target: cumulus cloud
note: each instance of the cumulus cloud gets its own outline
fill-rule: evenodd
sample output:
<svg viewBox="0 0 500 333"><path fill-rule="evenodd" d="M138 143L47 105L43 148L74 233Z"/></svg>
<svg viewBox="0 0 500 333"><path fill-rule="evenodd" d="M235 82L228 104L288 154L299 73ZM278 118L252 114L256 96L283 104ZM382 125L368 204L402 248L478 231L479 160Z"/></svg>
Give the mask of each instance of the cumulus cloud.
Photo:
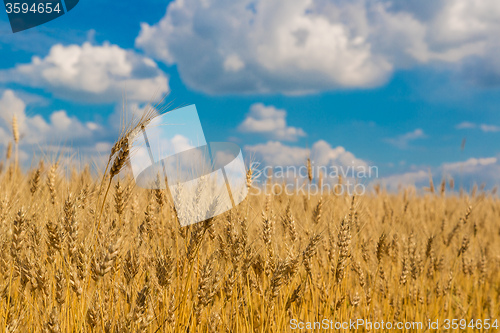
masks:
<svg viewBox="0 0 500 333"><path fill-rule="evenodd" d="M239 125L238 129L243 132L250 133L259 133L276 140L291 141L295 141L300 137L307 135L301 128L292 127L287 125L286 118L287 114L285 110L275 108L274 106L266 106L261 103L257 103L250 106L250 111L247 115L245 120Z"/></svg>
<svg viewBox="0 0 500 333"><path fill-rule="evenodd" d="M5 143L9 141L11 137L11 126L13 115L17 116L21 138L21 143L25 144L35 145L45 142L49 142L54 144L66 141L73 140L90 138L100 127L96 124L91 122L83 123L76 118L68 116L65 110L58 110L53 112L47 121L39 115L27 116L25 110L27 105L11 90L5 90L0 98L0 116L3 121L0 128L4 130L0 133L1 141Z"/></svg>
<svg viewBox="0 0 500 333"><path fill-rule="evenodd" d="M42 58L37 56L33 57L31 63L18 65L14 68L0 72L0 81L7 82L17 82L23 85L42 88L62 99L82 101L90 103L115 102L121 100L124 93L130 101L149 101L155 94L161 94L169 91L168 79L153 60L133 52L108 43L98 46L87 42L82 45L70 45L66 46L59 44L52 46L48 55Z"/></svg>
<svg viewBox="0 0 500 333"><path fill-rule="evenodd" d="M408 148L410 143L415 140L425 138L426 136L423 130L419 128L412 131L394 138L389 138L385 139L385 141L396 147L401 148L399 149L404 149Z"/></svg>
<svg viewBox="0 0 500 333"><path fill-rule="evenodd" d="M129 103L125 108L117 107L107 120L91 121L82 121L76 117L68 114L65 110L54 110L46 117L26 111L28 104L31 110L39 101L35 99L22 99L19 92L15 92L11 90L0 91L0 149L5 149L9 141L12 141L12 119L15 114L18 120L20 136L20 160L25 166L37 159L41 155L56 156L75 166L91 163L93 165L100 165L105 162L114 141L121 131L123 125L141 116L148 106L147 104ZM165 146L186 145L180 136Z"/></svg>
<svg viewBox="0 0 500 333"><path fill-rule="evenodd" d="M109 152L111 147L109 135L118 135L119 131L111 126L104 126L92 121L83 122L76 117L70 115L64 110L55 110L46 117L36 114L26 113L27 104L13 90L6 90L0 93L0 146L6 147L8 142L12 140L12 120L14 115L18 118L20 141L19 159L24 165L28 165L32 160L41 154L54 155L73 163L78 160L86 162L101 162Z"/></svg>
<svg viewBox="0 0 500 333"><path fill-rule="evenodd" d="M214 1L188 0L171 2L168 6L166 15L155 25L142 24L140 34L136 40L136 46L143 49L149 54L169 64L176 64L183 79L190 86L209 93L264 93L269 92L302 93L337 87L366 87L378 85L386 80L393 67L382 57L372 52L372 48L365 35L353 33L341 22L331 19L312 7L310 1L297 0L263 1Z"/></svg>
<svg viewBox="0 0 500 333"><path fill-rule="evenodd" d="M340 176L347 181L348 187L361 182L365 183L370 180L378 177L378 168L375 166L369 166L367 162L354 156L351 152L347 151L341 146L333 147L325 141L319 139L310 149L300 147L287 145L277 141L270 141L266 143L249 146L244 146L246 156L251 156L252 164L257 182L264 181L270 170L268 167L273 167L273 176L277 182L283 181L297 184L301 182L307 181L308 176L307 159L311 158L311 166L312 176L315 181L318 181L320 176L324 184L337 184Z"/></svg>
<svg viewBox="0 0 500 333"><path fill-rule="evenodd" d="M395 69L437 62L455 64L471 79L486 84L500 84L500 59L496 56L500 48L499 33L500 2L493 0L437 0L427 4L417 0L398 1L386 0L329 1L325 0L246 0L226 1L176 0L169 4L165 15L158 23L151 25L143 23L135 44L148 54L170 65L176 65L184 81L191 87L211 94L226 93L308 93L347 87L371 87L383 84Z"/></svg>
<svg viewBox="0 0 500 333"><path fill-rule="evenodd" d="M301 147L291 146L275 141L270 141L264 144L250 145L245 146L246 151L267 165L276 166L300 166L305 165L307 158L311 158L312 162L317 166L329 166L333 165L342 166L359 166L366 167L369 165L364 160L357 158L350 152L345 150L345 148L340 146L333 148L330 144L323 140L318 140L310 149Z"/></svg>

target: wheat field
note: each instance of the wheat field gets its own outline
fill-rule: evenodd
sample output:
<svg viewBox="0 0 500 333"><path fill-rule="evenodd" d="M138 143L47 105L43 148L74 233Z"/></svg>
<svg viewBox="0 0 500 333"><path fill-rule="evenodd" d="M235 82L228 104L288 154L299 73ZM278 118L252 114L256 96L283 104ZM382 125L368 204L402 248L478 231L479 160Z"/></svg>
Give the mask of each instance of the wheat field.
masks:
<svg viewBox="0 0 500 333"><path fill-rule="evenodd" d="M423 321L450 318L498 318L500 299L500 206L497 198L483 192L455 195L440 193L417 194L410 187L399 194L389 194L382 190L359 197L340 196L333 193L311 198L295 195L251 195L235 209L205 222L182 228L178 224L170 199L164 191L140 189L127 177L112 181L100 222L96 224L101 180L91 176L88 167L64 177L57 164L41 166L24 174L9 167L1 176L0 209L1 246L0 281L2 331L11 332L187 332L275 332L292 331L289 320L316 321L326 318L337 321L362 319L376 321Z"/></svg>
<svg viewBox="0 0 500 333"><path fill-rule="evenodd" d="M235 209L200 223L180 228L171 198L165 190L148 190L136 187L126 167L129 156L128 140L147 119L147 115L123 132L111 150L105 172L97 178L87 165L80 170L41 160L37 167L22 172L18 162L19 135L16 118L12 123L14 146L9 143L5 164L0 176L0 316L2 332L283 332L301 330L297 323L314 325L323 321L418 322L424 323L457 319L463 332L497 331L500 312L500 203L495 193L474 187L470 194L463 190L452 192L455 184L443 182L437 191L432 184L424 194L409 186L398 193L389 193L376 185L371 193L356 197L332 192L311 196L276 191L282 184L270 180L259 187L252 183L252 169L247 174L248 197ZM393 331L433 331L416 326ZM477 320L491 321L489 330L477 325ZM356 331L377 331L364 325ZM468 324L471 319L476 321L475 328ZM316 182L309 173L308 182Z"/></svg>

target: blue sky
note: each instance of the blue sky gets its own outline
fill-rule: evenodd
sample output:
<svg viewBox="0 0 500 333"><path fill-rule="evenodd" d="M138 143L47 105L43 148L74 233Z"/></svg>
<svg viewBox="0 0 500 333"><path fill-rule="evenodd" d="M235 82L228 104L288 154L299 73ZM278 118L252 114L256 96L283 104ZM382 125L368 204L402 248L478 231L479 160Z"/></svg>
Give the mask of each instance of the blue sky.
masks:
<svg viewBox="0 0 500 333"><path fill-rule="evenodd" d="M419 1L354 0L228 1L191 0L179 1L106 1L82 0L74 10L53 21L23 32L12 34L5 13L0 14L0 136L4 150L10 137L10 120L13 113L19 114L25 138L21 147L25 164L42 147L66 145L83 155L102 156L118 134L123 91L127 96L130 108L140 108L157 92L171 91L167 99L174 106L196 104L208 141L232 141L238 143L247 154L264 163L278 165L304 163L305 156L311 155L318 164L349 165L349 161L377 166L383 182L394 188L400 183L426 184L429 169L438 181L443 176L463 179L464 185L484 182L490 187L500 182L500 120L498 107L500 100L500 63L498 59L500 23L500 5L497 1L439 0L423 4ZM465 149L460 149L465 137Z"/></svg>

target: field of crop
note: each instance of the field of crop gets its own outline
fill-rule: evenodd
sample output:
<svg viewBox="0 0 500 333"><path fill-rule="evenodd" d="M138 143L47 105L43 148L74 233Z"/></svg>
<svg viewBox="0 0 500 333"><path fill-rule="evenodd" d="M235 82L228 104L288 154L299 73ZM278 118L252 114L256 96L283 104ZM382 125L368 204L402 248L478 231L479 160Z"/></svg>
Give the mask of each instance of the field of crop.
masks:
<svg viewBox="0 0 500 333"><path fill-rule="evenodd" d="M163 191L134 188L133 181L126 179L113 183L104 207L100 225L95 224L100 182L92 179L87 169L64 178L55 165L46 165L24 174L9 169L1 175L0 221L1 225L0 298L2 328L8 331L80 332L84 331L131 332L228 331L282 332L290 330L290 320L317 321L326 318L337 321L361 319L376 321L423 321L449 318L482 319L499 317L500 291L500 207L497 199L483 193L458 196L432 194L417 197L410 189L397 196L382 192L353 198L331 194L307 199L300 196L250 195L237 209L206 222L183 228L179 227L169 199Z"/></svg>
<svg viewBox="0 0 500 333"><path fill-rule="evenodd" d="M181 229L166 191L138 189L122 169L128 153L124 144L115 146L105 178L92 177L88 167L78 171L45 162L27 172L20 172L11 156L0 177L0 319L3 332L275 332L292 331L290 321L313 322L327 319L337 322L362 320L376 322L423 322L456 318L470 320L500 319L500 203L495 194L475 189L472 193L451 193L449 184L442 183L441 190L430 189L424 196L410 187L397 194L390 194L379 188L368 194L357 197L328 193L318 196L256 194L256 188L236 209L201 223ZM481 330L467 326L462 331L475 332ZM415 328L404 331L424 331Z"/></svg>

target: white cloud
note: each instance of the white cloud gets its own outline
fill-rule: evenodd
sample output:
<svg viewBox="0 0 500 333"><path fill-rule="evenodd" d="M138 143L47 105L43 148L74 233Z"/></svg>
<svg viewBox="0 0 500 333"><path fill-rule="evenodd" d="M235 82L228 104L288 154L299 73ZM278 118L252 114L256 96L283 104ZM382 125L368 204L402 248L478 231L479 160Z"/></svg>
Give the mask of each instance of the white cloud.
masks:
<svg viewBox="0 0 500 333"><path fill-rule="evenodd" d="M496 157L491 157L487 158L471 158L463 162L446 163L441 166L444 172L450 173L459 172L472 173L483 167L484 167L496 164L498 160Z"/></svg>
<svg viewBox="0 0 500 333"><path fill-rule="evenodd" d="M165 17L155 25L142 24L140 34L136 40L136 46L142 48L149 54L169 64L176 64L184 81L190 86L209 93L261 93L272 92L301 93L336 87L365 87L377 85L385 81L393 68L383 57L373 54L370 44L362 34L354 34L341 22L333 20L312 8L312 2L303 0L255 1L244 0L232 1L215 1L185 0L169 3Z"/></svg>
<svg viewBox="0 0 500 333"><path fill-rule="evenodd" d="M4 132L2 135L2 142L6 143L11 137L11 129L12 119L15 114L17 116L22 144L30 144L34 145L45 142L55 143L64 141L77 139L90 138L97 129L93 123L83 123L75 117L71 117L63 110L54 111L50 116L48 122L39 115L27 116L25 112L26 104L11 90L5 90L0 98L0 116L3 120L2 125Z"/></svg>
<svg viewBox="0 0 500 333"><path fill-rule="evenodd" d="M469 122L465 121L460 123L455 126L456 129L472 129L477 127L478 126L474 123Z"/></svg>
<svg viewBox="0 0 500 333"><path fill-rule="evenodd" d="M481 123L480 128L483 132L499 132L500 130L500 126L484 124L482 124Z"/></svg>
<svg viewBox="0 0 500 333"><path fill-rule="evenodd" d="M15 94L12 90L5 90L0 100L0 115L4 123L4 127L9 127L12 122L13 117L15 114L17 118L22 130L24 129L24 123L26 116L24 111L25 111L26 104L19 98Z"/></svg>
<svg viewBox="0 0 500 333"><path fill-rule="evenodd" d="M12 90L5 90L0 96L0 146L6 147L8 142L12 140L12 119L15 114L19 123L20 141L19 159L22 164L29 165L32 158L42 155L52 155L74 162L78 159L97 162L99 154L108 154L111 146L109 142L102 141L110 131L93 122L83 122L73 116L69 116L65 110L57 110L52 112L47 119L39 115L27 115L25 102Z"/></svg>
<svg viewBox="0 0 500 333"><path fill-rule="evenodd" d="M398 190L400 186L423 186L426 181L429 182L429 175L428 171L419 170L417 171L412 171L399 174L392 175L375 181L376 183L380 183L385 186L388 190L393 191Z"/></svg>
<svg viewBox="0 0 500 333"><path fill-rule="evenodd" d="M324 184L337 184L340 177L348 182L344 183L352 190L352 186L356 183L367 183L371 179L378 178L378 168L375 166L369 166L365 161L355 157L351 152L346 151L344 147L334 147L322 140L318 140L310 149L295 146L291 146L275 141L270 141L266 143L252 146L244 146L245 156L250 157L257 182L265 181L265 177L271 170L267 167L273 167L273 176L277 182L283 181L297 185L307 180L308 176L307 159L311 158L311 170L314 181L318 181L320 176Z"/></svg>
<svg viewBox="0 0 500 333"><path fill-rule="evenodd" d="M401 149L405 149L409 147L409 143L418 139L426 138L426 136L423 130L419 128L413 131L399 136L395 138L389 138L385 139L385 141Z"/></svg>
<svg viewBox="0 0 500 333"><path fill-rule="evenodd" d="M500 32L500 2L493 0L437 0L427 4L417 0L394 1L390 0L364 0L342 1L312 0L243 0L227 1L175 0L168 5L166 15L155 25L143 23L135 44L152 56L169 64L176 64L182 78L190 87L209 93L270 93L278 92L290 94L315 92L345 87L372 87L384 83L394 70L434 62L458 64L475 80L485 84L500 84L500 59L496 56L500 47L498 36Z"/></svg>
<svg viewBox="0 0 500 333"><path fill-rule="evenodd" d="M429 178L431 174L436 185L443 179L448 179L453 178L457 188L461 186L469 188L474 184L485 184L490 188L500 184L500 160L496 157L486 157L484 158L471 158L464 161L444 163L437 167L432 168L424 167L417 167L413 166L411 171L399 174L395 174L381 179L375 182L383 184L390 190L397 190L400 186L414 185L418 187L429 186Z"/></svg>
<svg viewBox="0 0 500 333"><path fill-rule="evenodd" d="M277 141L270 141L264 144L259 144L251 146L249 145L245 146L245 150L252 156L255 156L259 162L263 162L269 165L276 166L281 166L304 165L305 161L310 155L310 149L305 148L289 146Z"/></svg>
<svg viewBox="0 0 500 333"><path fill-rule="evenodd" d="M366 162L357 158L350 152L345 150L345 148L340 146L334 148L330 144L323 140L319 140L312 145L311 149L286 145L280 142L270 141L264 144L259 144L252 146L249 145L245 146L245 150L252 155L254 155L258 160L263 162L268 165L277 166L301 166L305 165L307 158L311 158L312 162L317 166L330 166L334 165L341 166L359 166L368 167Z"/></svg>
<svg viewBox="0 0 500 333"><path fill-rule="evenodd" d="M317 165L334 165L353 166L357 166L368 167L368 164L364 160L356 158L352 152L346 151L344 147L340 146L333 148L330 144L323 140L320 140L313 144L311 151L311 155Z"/></svg>
<svg viewBox="0 0 500 333"><path fill-rule="evenodd" d="M301 128L292 127L287 125L286 118L286 110L278 109L273 106L266 106L261 103L257 103L250 106L250 111L247 115L246 119L242 122L238 128L240 131L248 133L257 133L262 134L272 139L288 141L295 141L300 137L307 135Z"/></svg>
<svg viewBox="0 0 500 333"><path fill-rule="evenodd" d="M161 94L169 91L168 78L158 67L154 61L131 51L106 43L101 46L93 45L87 42L82 45L72 45L66 46L59 44L52 46L47 56L43 58L35 56L29 64L21 64L12 69L0 71L0 81L8 82L15 81L27 86L40 87L63 99L83 101L92 103L121 101L123 94L131 101L150 101L154 93Z"/></svg>
<svg viewBox="0 0 500 333"><path fill-rule="evenodd" d="M488 132L500 132L500 126L488 124L477 124L469 122L463 122L455 126L456 129L479 129L483 132L487 133Z"/></svg>

